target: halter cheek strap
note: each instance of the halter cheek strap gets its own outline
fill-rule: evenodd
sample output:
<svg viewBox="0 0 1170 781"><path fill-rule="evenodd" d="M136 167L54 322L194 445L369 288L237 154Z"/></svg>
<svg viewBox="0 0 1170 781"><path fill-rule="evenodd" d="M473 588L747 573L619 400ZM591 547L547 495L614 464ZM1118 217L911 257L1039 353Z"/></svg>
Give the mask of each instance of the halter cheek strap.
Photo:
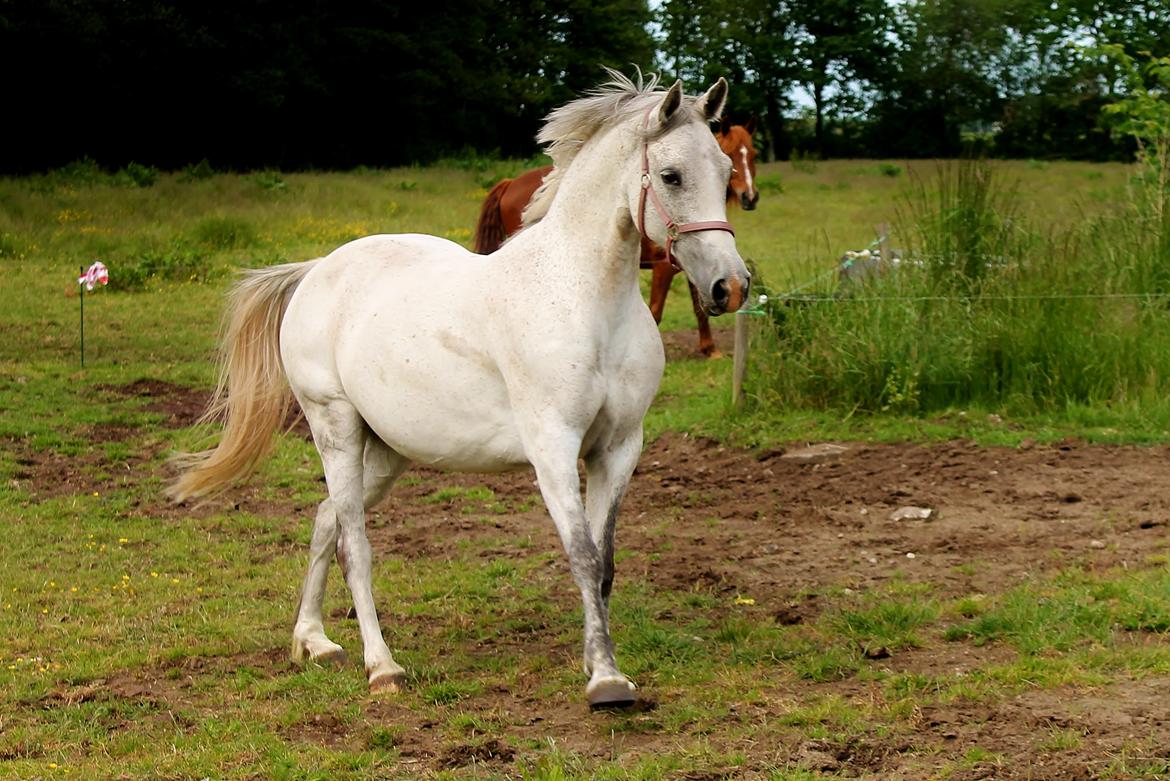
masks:
<svg viewBox="0 0 1170 781"><path fill-rule="evenodd" d="M672 247L675 240L684 233L712 230L722 230L735 235L733 228L727 220L712 220L691 222L680 225L675 223L668 213L653 187L649 169L648 150L649 140L644 138L642 149L641 187L638 210L638 227L641 234L649 239L644 228L647 196L666 227L666 242L665 249L668 260L675 269L682 270L681 266L673 254ZM652 107L644 115L643 130L647 130Z"/></svg>

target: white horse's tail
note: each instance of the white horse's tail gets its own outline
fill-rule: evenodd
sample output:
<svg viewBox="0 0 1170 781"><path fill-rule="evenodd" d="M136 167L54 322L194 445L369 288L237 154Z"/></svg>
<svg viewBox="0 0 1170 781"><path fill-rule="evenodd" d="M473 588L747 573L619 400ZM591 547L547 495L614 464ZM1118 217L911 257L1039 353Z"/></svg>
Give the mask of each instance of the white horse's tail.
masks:
<svg viewBox="0 0 1170 781"><path fill-rule="evenodd" d="M279 337L281 322L290 297L317 261L306 261L247 271L231 290L225 322L225 332L220 344L218 383L200 423L224 421L222 437L214 448L199 452L179 454L173 459L183 473L168 489L168 495L176 502L213 493L250 474L271 449L273 436L288 416L292 400L280 356Z"/></svg>

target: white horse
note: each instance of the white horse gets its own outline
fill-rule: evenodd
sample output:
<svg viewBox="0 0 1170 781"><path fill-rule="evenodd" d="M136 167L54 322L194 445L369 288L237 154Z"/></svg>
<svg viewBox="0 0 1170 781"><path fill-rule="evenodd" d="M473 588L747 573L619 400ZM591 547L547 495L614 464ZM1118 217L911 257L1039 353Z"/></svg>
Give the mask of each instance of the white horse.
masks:
<svg viewBox="0 0 1170 781"><path fill-rule="evenodd" d="M453 242L425 235L380 235L354 240L321 259L249 271L233 290L218 386L207 415L226 420L216 448L183 457L185 472L170 490L175 501L206 495L246 475L266 453L295 395L309 423L324 469L329 496L318 508L292 644L294 658L328 661L344 658L344 650L325 635L321 612L327 570L335 552L357 610L370 691L398 691L407 677L384 642L371 589L371 549L365 533L365 510L379 502L411 461L457 471L498 471L532 464L584 603L584 662L590 706L632 704L635 686L618 670L609 628L608 604L613 580L614 531L618 508L643 446L643 419L664 371L664 354L657 328L639 294L639 225L655 243L670 245L711 315L740 308L751 281L725 219L725 194L732 165L706 126L721 114L728 87L722 78L699 98L684 97L680 81L666 91L611 73L612 82L551 113L539 137L557 164L531 206L533 224L490 257L476 256ZM577 459L584 459L587 489L581 497Z"/></svg>

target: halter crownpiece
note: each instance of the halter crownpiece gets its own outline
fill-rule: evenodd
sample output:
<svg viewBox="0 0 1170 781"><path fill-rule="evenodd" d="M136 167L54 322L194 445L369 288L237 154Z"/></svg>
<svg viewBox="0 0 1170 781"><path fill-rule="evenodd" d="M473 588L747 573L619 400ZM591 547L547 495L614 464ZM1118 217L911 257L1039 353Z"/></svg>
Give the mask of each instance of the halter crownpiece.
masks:
<svg viewBox="0 0 1170 781"><path fill-rule="evenodd" d="M725 220L698 221L679 225L671 218L653 187L649 169L648 150L649 140L644 137L642 147L641 191L639 196L638 219L638 226L640 234L649 239L644 227L647 194L665 225L666 231L666 242L665 249L668 261L677 270L683 270L673 253L672 246L675 240L684 233L712 230L722 230L735 235L732 225ZM649 116L654 107L649 107L644 115L643 130L648 129Z"/></svg>

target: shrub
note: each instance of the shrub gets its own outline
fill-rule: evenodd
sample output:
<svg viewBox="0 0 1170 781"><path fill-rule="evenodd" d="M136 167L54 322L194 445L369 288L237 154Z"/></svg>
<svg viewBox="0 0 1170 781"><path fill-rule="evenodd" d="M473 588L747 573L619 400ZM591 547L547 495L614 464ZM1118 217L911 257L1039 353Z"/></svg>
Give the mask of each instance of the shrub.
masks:
<svg viewBox="0 0 1170 781"><path fill-rule="evenodd" d="M132 162L113 174L106 171L93 159L86 157L54 170L43 177L30 179L30 186L35 190L51 191L65 186L74 188L102 186L113 187L150 187L156 183L160 172L156 168Z"/></svg>
<svg viewBox="0 0 1170 781"><path fill-rule="evenodd" d="M186 166L179 174L179 181L186 183L188 182L204 180L214 176L215 172L208 160L204 158L197 163Z"/></svg>
<svg viewBox="0 0 1170 781"><path fill-rule="evenodd" d="M158 169L133 162L129 162L115 177L127 186L134 186L144 188L153 186L157 181L159 174Z"/></svg>
<svg viewBox="0 0 1170 781"><path fill-rule="evenodd" d="M252 175L252 181L262 189L269 192L282 192L287 189L287 185L279 171L273 170L258 171Z"/></svg>

